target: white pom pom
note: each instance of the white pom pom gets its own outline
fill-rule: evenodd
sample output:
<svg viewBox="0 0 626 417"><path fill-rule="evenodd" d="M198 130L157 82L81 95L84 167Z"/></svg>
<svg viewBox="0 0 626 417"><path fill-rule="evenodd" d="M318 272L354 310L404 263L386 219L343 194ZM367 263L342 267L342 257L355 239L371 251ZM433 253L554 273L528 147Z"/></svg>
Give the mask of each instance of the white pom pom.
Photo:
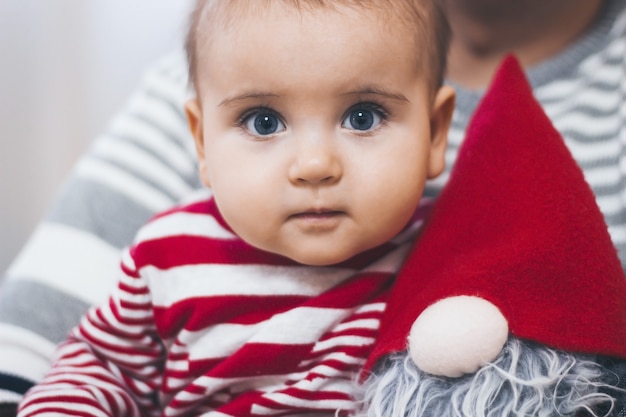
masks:
<svg viewBox="0 0 626 417"><path fill-rule="evenodd" d="M469 296L455 296L438 301L424 310L414 323L409 334L409 352L414 362L422 371L435 375L451 377L459 377L465 374L474 372L486 363L494 360L502 349L508 337L508 323L497 307L482 298Z"/></svg>

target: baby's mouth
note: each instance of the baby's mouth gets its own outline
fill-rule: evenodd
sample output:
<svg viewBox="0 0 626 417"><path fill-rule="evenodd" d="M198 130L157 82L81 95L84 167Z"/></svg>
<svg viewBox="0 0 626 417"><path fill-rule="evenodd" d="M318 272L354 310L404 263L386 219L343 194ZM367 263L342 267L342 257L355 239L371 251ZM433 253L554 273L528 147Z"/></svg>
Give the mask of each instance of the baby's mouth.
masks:
<svg viewBox="0 0 626 417"><path fill-rule="evenodd" d="M321 209L315 209L296 213L289 216L291 218L298 219L296 218L305 219L322 219L331 218L342 215L345 215L345 212L337 210Z"/></svg>

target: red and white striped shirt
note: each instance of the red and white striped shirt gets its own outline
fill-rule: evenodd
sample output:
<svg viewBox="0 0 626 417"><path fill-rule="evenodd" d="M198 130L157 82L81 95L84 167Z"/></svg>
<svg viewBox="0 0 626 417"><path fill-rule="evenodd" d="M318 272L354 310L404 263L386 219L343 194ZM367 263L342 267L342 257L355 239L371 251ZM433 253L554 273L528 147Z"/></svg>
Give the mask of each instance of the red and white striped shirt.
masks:
<svg viewBox="0 0 626 417"><path fill-rule="evenodd" d="M376 336L388 289L421 223L425 210L419 210L413 222L396 239L336 266L324 267L303 266L283 257L255 249L235 236L220 216L212 199L204 198L158 216L141 230L134 246L124 253L118 288L107 304L89 311L67 341L60 346L52 369L41 384L32 389L21 404L20 417L57 412L83 416L176 416L199 415L218 416L333 415L336 410L346 413L353 409L354 379L370 350Z"/></svg>

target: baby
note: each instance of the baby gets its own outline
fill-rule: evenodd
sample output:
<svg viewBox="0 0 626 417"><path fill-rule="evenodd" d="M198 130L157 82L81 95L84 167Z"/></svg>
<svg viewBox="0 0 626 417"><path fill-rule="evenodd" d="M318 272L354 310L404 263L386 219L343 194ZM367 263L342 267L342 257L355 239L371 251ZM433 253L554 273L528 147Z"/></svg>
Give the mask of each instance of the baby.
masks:
<svg viewBox="0 0 626 417"><path fill-rule="evenodd" d="M196 415L221 416L292 415L344 415L354 411L355 379L372 348L389 289L425 215L419 206L425 182L443 172L447 133L454 105L454 91L442 84L449 33L448 26L435 0L198 0L191 19L187 42L190 75L196 95L185 106L190 128L195 139L202 181L210 190L153 219L138 233L134 245L123 253L118 288L105 305L89 311L58 350L50 373L27 394L20 406L19 416L66 414L92 416Z"/></svg>

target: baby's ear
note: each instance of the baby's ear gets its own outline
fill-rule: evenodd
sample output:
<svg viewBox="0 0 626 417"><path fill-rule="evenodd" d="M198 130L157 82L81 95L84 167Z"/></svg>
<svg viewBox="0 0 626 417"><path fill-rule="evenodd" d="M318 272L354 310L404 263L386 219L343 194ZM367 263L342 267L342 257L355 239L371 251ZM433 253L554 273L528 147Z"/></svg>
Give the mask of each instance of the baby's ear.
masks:
<svg viewBox="0 0 626 417"><path fill-rule="evenodd" d="M201 105L197 98L192 98L185 103L185 111L191 133L194 139L199 169L199 172L201 179L206 186L210 188L210 184L205 155L205 149Z"/></svg>
<svg viewBox="0 0 626 417"><path fill-rule="evenodd" d="M445 167L445 155L448 133L455 105L455 92L453 88L449 86L442 86L437 91L433 100L433 104L430 119L430 125L431 143L428 172L428 178L434 178L441 174Z"/></svg>

